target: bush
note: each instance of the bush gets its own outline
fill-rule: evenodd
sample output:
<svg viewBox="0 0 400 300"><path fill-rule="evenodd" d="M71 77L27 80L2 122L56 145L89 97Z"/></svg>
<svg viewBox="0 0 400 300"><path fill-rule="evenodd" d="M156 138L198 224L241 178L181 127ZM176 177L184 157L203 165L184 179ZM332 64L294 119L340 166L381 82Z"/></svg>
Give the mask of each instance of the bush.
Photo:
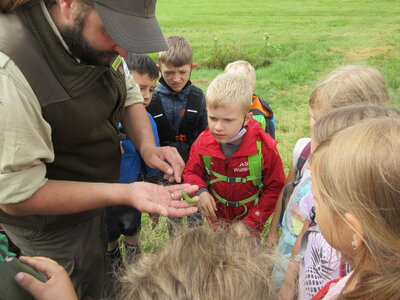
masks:
<svg viewBox="0 0 400 300"><path fill-rule="evenodd" d="M239 60L245 60L252 64L254 68L258 68L265 67L272 64L272 59L275 54L280 51L279 46L271 46L269 42L269 34L265 32L263 41L264 43L263 47L258 47L258 49L254 51L254 47L247 47L243 45L233 44L226 45L222 42L216 37L214 39L214 46L211 54L201 62L201 66L212 69L224 69L227 64L234 61Z"/></svg>

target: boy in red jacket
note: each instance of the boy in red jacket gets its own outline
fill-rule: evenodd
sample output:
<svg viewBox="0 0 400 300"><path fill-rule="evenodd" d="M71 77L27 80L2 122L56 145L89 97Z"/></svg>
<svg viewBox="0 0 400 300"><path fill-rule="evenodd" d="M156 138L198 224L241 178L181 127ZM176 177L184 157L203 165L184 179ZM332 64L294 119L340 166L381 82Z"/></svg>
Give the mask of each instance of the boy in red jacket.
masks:
<svg viewBox="0 0 400 300"><path fill-rule="evenodd" d="M252 103L252 86L246 79L236 74L225 73L216 77L208 87L206 95L206 103L208 114L208 127L197 139L191 147L189 159L184 170L183 176L185 183L197 184L200 188L197 194L199 198L197 205L200 211L214 224L224 221L230 221L239 220L243 221L249 230L257 234L263 230L265 222L273 212L277 199L285 181L285 176L281 159L276 148L276 141L269 136L253 118L249 108Z"/></svg>

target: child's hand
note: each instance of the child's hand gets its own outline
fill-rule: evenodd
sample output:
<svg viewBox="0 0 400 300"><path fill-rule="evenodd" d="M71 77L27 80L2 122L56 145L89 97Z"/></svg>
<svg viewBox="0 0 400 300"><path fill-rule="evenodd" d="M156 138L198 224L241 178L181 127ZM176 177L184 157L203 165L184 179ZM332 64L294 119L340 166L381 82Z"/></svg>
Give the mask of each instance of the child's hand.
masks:
<svg viewBox="0 0 400 300"><path fill-rule="evenodd" d="M276 226L271 226L269 230L265 239L265 245L269 248L275 248L278 243L279 239L278 230Z"/></svg>
<svg viewBox="0 0 400 300"><path fill-rule="evenodd" d="M52 259L41 257L20 257L20 261L28 265L45 274L48 278L47 282L44 283L30 275L23 272L18 273L15 279L17 283L33 295L37 300L50 300L57 299L74 300L78 299L68 274L65 269Z"/></svg>
<svg viewBox="0 0 400 300"><path fill-rule="evenodd" d="M197 206L200 212L207 217L211 219L216 219L216 216L215 211L217 211L217 209L215 201L213 197L208 192L204 192L199 195L199 201L197 202Z"/></svg>

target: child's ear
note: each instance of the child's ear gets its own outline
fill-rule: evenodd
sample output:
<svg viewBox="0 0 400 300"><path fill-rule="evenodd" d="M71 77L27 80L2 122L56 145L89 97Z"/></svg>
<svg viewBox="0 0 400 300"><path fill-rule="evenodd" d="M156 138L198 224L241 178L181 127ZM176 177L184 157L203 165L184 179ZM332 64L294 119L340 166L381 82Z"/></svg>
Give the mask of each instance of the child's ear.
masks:
<svg viewBox="0 0 400 300"><path fill-rule="evenodd" d="M160 64L156 64L157 68L159 73L161 73L161 65Z"/></svg>
<svg viewBox="0 0 400 300"><path fill-rule="evenodd" d="M349 213L345 213L344 217L347 221L351 227L354 232L352 236L352 240L348 242L352 244L353 251L354 250L356 250L363 246L364 242L365 233L359 221L353 214Z"/></svg>
<svg viewBox="0 0 400 300"><path fill-rule="evenodd" d="M246 114L245 119L243 125L243 126L247 126L248 122L252 119L253 114L254 113L250 112Z"/></svg>
<svg viewBox="0 0 400 300"><path fill-rule="evenodd" d="M195 70L197 68L197 64L192 64L191 69L191 71Z"/></svg>

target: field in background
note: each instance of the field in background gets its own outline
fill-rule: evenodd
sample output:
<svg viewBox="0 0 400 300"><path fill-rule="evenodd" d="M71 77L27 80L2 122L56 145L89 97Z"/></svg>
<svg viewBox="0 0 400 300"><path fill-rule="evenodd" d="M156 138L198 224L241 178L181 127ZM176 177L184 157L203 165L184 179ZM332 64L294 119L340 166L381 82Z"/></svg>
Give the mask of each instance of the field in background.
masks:
<svg viewBox="0 0 400 300"><path fill-rule="evenodd" d="M290 162L292 149L297 139L309 135L308 98L317 81L333 69L346 64L358 64L374 66L383 72L386 79L393 99L391 105L400 108L400 2L391 0L344 1L316 0L289 1L265 0L185 0L158 0L157 9L157 17L165 35L182 35L191 42L194 52L194 60L200 67L192 73L192 81L205 91L210 81L218 74L222 72L222 67L228 62L239 59L246 59L257 67L257 95L269 101L274 111L277 122L276 136L279 143L279 149L287 171ZM143 221L142 244L144 251L152 251L160 246L167 239L166 228L163 219L155 230L151 230L148 217L144 216Z"/></svg>

